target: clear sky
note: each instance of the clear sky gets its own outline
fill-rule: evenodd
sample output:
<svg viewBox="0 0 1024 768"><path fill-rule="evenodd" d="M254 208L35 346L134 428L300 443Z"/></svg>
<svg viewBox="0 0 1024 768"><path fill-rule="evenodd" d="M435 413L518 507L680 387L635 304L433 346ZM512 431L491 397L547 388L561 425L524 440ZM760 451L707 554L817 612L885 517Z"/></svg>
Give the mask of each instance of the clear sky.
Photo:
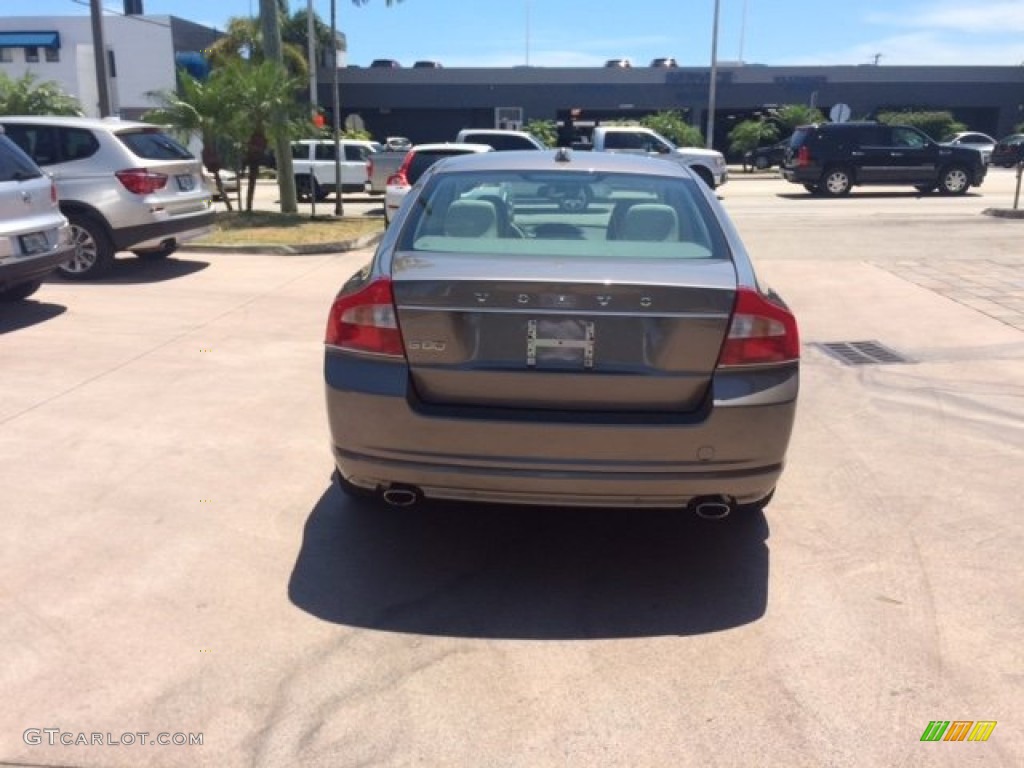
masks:
<svg viewBox="0 0 1024 768"><path fill-rule="evenodd" d="M349 64L366 65L374 58L395 58L407 67L418 59L435 59L447 66L599 66L608 58L627 57L640 66L661 55L675 57L681 66L708 66L710 59L714 0L642 0L633 4L603 0L403 0L387 8L383 0L369 0L359 8L350 0L337 0L338 28L348 36ZM884 65L1024 65L1024 0L720 0L718 61L740 61L770 65L853 65L873 63ZM230 17L258 13L259 0L142 0L146 14L169 14L222 29ZM0 0L2 15L89 15L89 0ZM313 9L329 24L331 0L314 0ZM102 0L108 12L123 12L123 0ZM290 0L291 11L306 7L308 0Z"/></svg>

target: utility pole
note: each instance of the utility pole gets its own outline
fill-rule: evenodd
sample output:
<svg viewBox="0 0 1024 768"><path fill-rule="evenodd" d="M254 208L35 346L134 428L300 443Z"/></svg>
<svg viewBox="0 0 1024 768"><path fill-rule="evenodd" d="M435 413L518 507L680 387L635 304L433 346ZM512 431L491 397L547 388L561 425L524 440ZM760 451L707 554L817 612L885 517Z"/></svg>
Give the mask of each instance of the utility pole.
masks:
<svg viewBox="0 0 1024 768"><path fill-rule="evenodd" d="M292 162L290 140L287 134L285 121L280 114L274 114L272 118L275 141L275 152L277 163L277 179L280 196L282 213L297 213L297 208L295 182ZM273 0L260 0L261 26L265 58L283 67L283 60L277 1Z"/></svg>
<svg viewBox="0 0 1024 768"><path fill-rule="evenodd" d="M717 71L717 50L718 32L720 0L715 0L714 5L713 25L711 47L711 57L708 114L707 125L706 148L713 149L716 103Z"/></svg>
<svg viewBox="0 0 1024 768"><path fill-rule="evenodd" d="M308 0L307 7L307 54L309 70L309 83L310 115L315 124L319 125L316 120L318 114L317 103L317 73L316 48L313 0ZM311 205L311 218L316 218L316 195L312 194L310 199Z"/></svg>
<svg viewBox="0 0 1024 768"><path fill-rule="evenodd" d="M93 44L98 96L98 109L101 117L107 117L111 115L111 108L107 74L106 50L103 32L101 0L90 0L90 9Z"/></svg>
<svg viewBox="0 0 1024 768"><path fill-rule="evenodd" d="M331 0L331 28L332 50L331 64L332 70L332 128L334 141L335 159L335 215L341 217L343 213L341 166L341 147L340 134L341 130L338 64L338 46L336 0Z"/></svg>
<svg viewBox="0 0 1024 768"><path fill-rule="evenodd" d="M308 0L307 9L307 52L309 64L309 94L311 110L311 117L316 115L317 111L317 70L315 30L314 17L313 0Z"/></svg>

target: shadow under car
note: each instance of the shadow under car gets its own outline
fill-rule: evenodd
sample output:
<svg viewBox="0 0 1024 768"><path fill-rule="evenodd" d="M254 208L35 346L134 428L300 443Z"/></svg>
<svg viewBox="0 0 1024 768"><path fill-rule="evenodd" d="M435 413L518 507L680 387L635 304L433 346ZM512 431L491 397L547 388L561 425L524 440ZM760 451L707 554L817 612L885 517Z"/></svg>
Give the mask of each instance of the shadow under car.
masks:
<svg viewBox="0 0 1024 768"><path fill-rule="evenodd" d="M427 503L413 509L381 507L346 497L332 484L311 511L289 585L289 597L297 607L325 621L379 630L430 635L487 638L579 639L703 634L757 621L765 613L769 569L768 528L763 514L736 516L717 522L701 520L682 511L521 507L459 503Z"/></svg>

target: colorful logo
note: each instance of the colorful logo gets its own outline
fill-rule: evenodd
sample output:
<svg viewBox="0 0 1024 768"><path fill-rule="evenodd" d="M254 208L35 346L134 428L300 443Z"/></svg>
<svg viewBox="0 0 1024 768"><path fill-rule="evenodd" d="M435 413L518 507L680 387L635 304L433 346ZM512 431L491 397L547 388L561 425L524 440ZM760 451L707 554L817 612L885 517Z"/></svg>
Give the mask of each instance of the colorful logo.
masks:
<svg viewBox="0 0 1024 768"><path fill-rule="evenodd" d="M998 721L930 721L921 736L920 741L987 741Z"/></svg>

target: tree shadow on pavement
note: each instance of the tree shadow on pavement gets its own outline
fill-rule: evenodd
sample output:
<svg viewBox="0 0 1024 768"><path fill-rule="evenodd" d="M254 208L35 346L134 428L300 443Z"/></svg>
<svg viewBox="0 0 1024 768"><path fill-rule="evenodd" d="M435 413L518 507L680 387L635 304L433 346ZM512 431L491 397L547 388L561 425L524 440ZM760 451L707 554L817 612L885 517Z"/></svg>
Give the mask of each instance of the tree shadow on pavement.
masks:
<svg viewBox="0 0 1024 768"><path fill-rule="evenodd" d="M289 597L296 606L325 621L380 630L431 635L489 638L575 639L691 635L736 627L759 619L765 611L769 570L768 528L763 514L733 517L721 522L702 521L685 512L492 506L479 504L428 504L413 509L389 508L348 499L332 484L311 511L289 585Z"/></svg>

